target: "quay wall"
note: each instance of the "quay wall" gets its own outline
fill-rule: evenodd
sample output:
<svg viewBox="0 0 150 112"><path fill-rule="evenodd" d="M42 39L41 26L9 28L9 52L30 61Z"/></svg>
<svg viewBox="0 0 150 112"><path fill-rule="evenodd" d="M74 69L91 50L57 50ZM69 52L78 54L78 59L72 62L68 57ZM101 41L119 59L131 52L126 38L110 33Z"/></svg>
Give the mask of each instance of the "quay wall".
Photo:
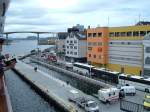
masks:
<svg viewBox="0 0 150 112"><path fill-rule="evenodd" d="M22 73L22 72L15 68L13 69L12 69L21 79L30 85L33 90L34 90L43 98L49 103L53 105L57 108L60 108L58 109L62 112L76 112L75 108L71 105L68 104L62 100L57 97L56 95L49 91L45 88L37 84L33 81L27 77L26 76L26 75Z"/></svg>
<svg viewBox="0 0 150 112"><path fill-rule="evenodd" d="M56 66L45 63L36 59L30 58L31 61L39 64L50 69L60 73L62 73L69 76L74 77L80 80L84 81L88 83L93 84L97 86L99 86L103 88L108 88L112 86L110 85L105 83L94 79L92 79L88 77L81 75L78 74L64 69Z"/></svg>

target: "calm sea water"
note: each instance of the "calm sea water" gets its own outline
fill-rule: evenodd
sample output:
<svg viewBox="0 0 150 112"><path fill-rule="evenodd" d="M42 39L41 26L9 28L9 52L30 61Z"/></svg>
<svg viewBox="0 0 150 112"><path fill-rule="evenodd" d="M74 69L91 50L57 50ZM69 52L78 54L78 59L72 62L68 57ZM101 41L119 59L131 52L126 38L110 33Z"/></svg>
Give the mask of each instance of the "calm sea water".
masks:
<svg viewBox="0 0 150 112"><path fill-rule="evenodd" d="M14 112L61 112L57 109L56 109L51 105L50 105L45 101L36 93L31 89L29 85L28 85L19 78L14 72L9 70L5 73L6 79L6 83L8 87L8 91L10 95L11 100L13 109ZM18 56L19 55L27 54L28 53L32 50L37 48L37 43L36 41L15 41L10 45L4 46L3 49L3 54L8 53L12 55ZM49 47L51 46L44 45L42 46L38 46L40 49L44 49Z"/></svg>
<svg viewBox="0 0 150 112"><path fill-rule="evenodd" d="M35 40L25 40L21 41L14 41L9 45L7 45L3 46L3 54L7 54L8 53L12 55L18 55L16 56L21 55L22 55L30 53L31 50L36 49L37 49L37 47L41 49L42 50L47 48L51 46L49 45L37 45L37 41Z"/></svg>

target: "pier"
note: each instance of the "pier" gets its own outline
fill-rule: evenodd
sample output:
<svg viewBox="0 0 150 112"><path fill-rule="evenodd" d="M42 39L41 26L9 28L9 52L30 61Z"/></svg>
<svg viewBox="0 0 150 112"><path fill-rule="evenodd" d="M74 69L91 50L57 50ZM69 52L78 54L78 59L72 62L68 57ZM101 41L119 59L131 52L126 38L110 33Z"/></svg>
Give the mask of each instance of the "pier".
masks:
<svg viewBox="0 0 150 112"><path fill-rule="evenodd" d="M66 84L66 83L59 80L39 70L35 71L34 72L34 67L32 67L20 61L18 61L18 62L14 70L14 71L30 84L35 90L36 91L38 91L42 97L45 97L46 99L46 100L50 101L50 100L54 102L58 106L60 107L62 111L67 112L76 112L76 109L79 112L84 112L83 110L79 108L73 103L69 102L68 97L69 99L69 93L72 94L68 91L72 90L76 90L82 94L86 96L86 94L85 94L79 90L78 90L74 88L69 85Z"/></svg>

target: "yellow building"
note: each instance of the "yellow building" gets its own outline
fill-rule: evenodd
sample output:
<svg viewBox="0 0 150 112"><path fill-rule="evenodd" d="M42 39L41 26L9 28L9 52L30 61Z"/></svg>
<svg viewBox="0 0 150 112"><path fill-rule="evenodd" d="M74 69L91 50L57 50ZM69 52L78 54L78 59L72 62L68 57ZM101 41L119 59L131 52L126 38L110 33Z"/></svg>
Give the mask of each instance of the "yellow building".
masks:
<svg viewBox="0 0 150 112"><path fill-rule="evenodd" d="M107 68L113 71L116 71L121 72L127 74L139 75L142 73L143 69L143 62L144 64L143 55L143 48L142 41L145 35L149 33L150 31L150 25L136 25L134 26L114 27L110 27L109 30L109 49L108 53L109 57L108 61Z"/></svg>

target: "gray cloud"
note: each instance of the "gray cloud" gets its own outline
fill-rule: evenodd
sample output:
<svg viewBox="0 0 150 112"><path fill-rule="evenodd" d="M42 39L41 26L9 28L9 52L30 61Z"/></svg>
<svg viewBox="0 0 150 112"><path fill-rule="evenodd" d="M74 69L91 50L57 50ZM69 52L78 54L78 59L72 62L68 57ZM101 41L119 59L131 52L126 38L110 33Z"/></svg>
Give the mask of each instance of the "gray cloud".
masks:
<svg viewBox="0 0 150 112"><path fill-rule="evenodd" d="M108 24L108 16L110 19L110 26L132 25L133 24L138 21L138 17L140 13L141 19L148 20L150 19L150 15L149 10L150 2L147 0L143 1L139 0L108 0L73 0L78 2L70 6L61 8L60 9L57 5L55 9L54 4L48 4L49 7L40 6L42 5L37 2L41 0L11 0L11 2L7 15L5 31L29 30L60 31L64 31L69 27L78 23L83 24L87 27L89 25L96 26L100 23L100 26L107 26ZM48 1L52 1L54 0L50 0ZM66 4L65 1L64 4Z"/></svg>

